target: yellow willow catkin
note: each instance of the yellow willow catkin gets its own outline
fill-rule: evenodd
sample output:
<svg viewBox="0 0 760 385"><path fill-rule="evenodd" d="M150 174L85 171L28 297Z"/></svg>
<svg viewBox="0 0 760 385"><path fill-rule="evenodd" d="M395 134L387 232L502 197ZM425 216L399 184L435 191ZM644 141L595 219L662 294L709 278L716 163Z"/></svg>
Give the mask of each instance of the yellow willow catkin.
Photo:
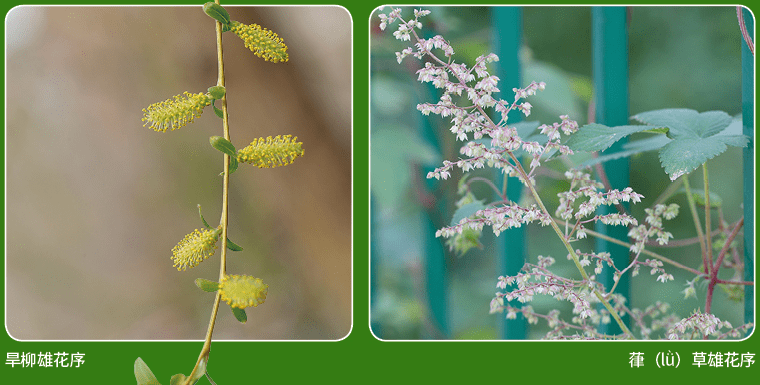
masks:
<svg viewBox="0 0 760 385"><path fill-rule="evenodd" d="M252 51L255 55L264 59L275 63L280 62L288 62L288 57L287 48L282 39L274 32L260 26L256 24L246 25L236 21L231 21L231 31L243 40L246 47Z"/></svg>
<svg viewBox="0 0 760 385"><path fill-rule="evenodd" d="M292 164L296 157L305 155L301 142L296 142L297 138L290 135L279 136L279 135L273 138L271 137L255 139L250 145L238 151L237 158L239 162L251 164L261 168L270 168Z"/></svg>
<svg viewBox="0 0 760 385"><path fill-rule="evenodd" d="M142 120L145 126L150 125L150 128L159 132L164 132L168 129L173 130L181 128L190 123L196 118L200 117L205 107L211 104L212 100L210 95L201 93L195 94L185 92L181 95L176 95L173 99L151 104L147 109L143 109L144 116Z"/></svg>
<svg viewBox="0 0 760 385"><path fill-rule="evenodd" d="M196 229L191 233L185 236L172 250L173 255L172 259L174 262L173 266L179 270L183 270L197 266L201 262L210 256L213 255L217 247L216 243L221 233L221 229L205 229L201 231Z"/></svg>
<svg viewBox="0 0 760 385"><path fill-rule="evenodd" d="M222 300L226 302L232 307L241 308L252 307L256 307L267 299L268 285L264 284L261 279L245 275L226 275L219 283L219 291Z"/></svg>

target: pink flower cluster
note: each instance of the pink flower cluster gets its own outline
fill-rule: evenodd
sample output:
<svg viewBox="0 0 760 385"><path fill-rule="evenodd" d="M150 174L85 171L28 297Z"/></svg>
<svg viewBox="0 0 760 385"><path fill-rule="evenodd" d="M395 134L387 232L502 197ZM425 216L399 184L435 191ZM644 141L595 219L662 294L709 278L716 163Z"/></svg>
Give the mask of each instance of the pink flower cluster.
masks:
<svg viewBox="0 0 760 385"><path fill-rule="evenodd" d="M712 314L705 314L698 311L686 318L676 323L668 332L668 339L673 340L678 339L682 339L689 334L700 333L694 337L700 338L711 335L716 335L722 327L732 329L732 325L727 321L721 321L719 318Z"/></svg>
<svg viewBox="0 0 760 385"><path fill-rule="evenodd" d="M474 229L480 231L483 227L487 225L492 227L494 234L498 236L501 232L514 227L519 227L523 224L527 224L537 220L543 225L547 225L551 223L551 218L534 205L529 208L524 208L516 204L505 205L479 210L473 215L462 219L455 225L437 230L436 237L442 237L447 238L462 233L464 229Z"/></svg>

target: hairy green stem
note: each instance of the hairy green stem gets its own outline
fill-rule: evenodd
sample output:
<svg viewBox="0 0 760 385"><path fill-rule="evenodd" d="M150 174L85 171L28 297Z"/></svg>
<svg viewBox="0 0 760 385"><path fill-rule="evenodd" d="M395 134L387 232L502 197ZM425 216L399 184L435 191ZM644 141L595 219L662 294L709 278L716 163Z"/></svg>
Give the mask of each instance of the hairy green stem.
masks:
<svg viewBox="0 0 760 385"><path fill-rule="evenodd" d="M710 271L710 267L707 258L706 249L705 236L703 232L697 211L695 202L690 187L688 175L684 175L682 178L685 190L686 190L686 195L689 206L693 219L699 240L702 254L703 264L705 274L709 275Z"/></svg>
<svg viewBox="0 0 760 385"><path fill-rule="evenodd" d="M705 233L707 234L706 239L706 250L708 262L708 266L713 266L712 238L710 235L711 231L711 210L710 206L709 185L707 162L702 164L703 169L705 204Z"/></svg>
<svg viewBox="0 0 760 385"><path fill-rule="evenodd" d="M570 254L571 258L579 271L584 281L589 281L589 276L585 271L575 251L566 238L554 219L549 213L535 188L528 178L521 164L511 152L507 152L517 166L517 169L520 173L534 198L544 214L549 216L551 220L550 224ZM628 338L632 339L633 335L621 318L611 305L608 300L603 297L596 289L591 289L595 295L617 323Z"/></svg>
<svg viewBox="0 0 760 385"><path fill-rule="evenodd" d="M227 247L226 243L228 230L229 171L230 165L230 156L224 153L223 195L222 208L220 223L222 227L221 239L222 244L219 279L220 283L226 274L226 265ZM221 299L221 294L217 290L204 344L198 358L195 366L190 374L187 378L185 385L190 385L192 379L195 375L204 360L208 363L208 357L215 323ZM222 24L216 20L217 59L218 58L218 85L224 87L225 85L222 38ZM221 99L222 104L223 120L223 134L225 139L230 140L227 103L226 94ZM220 4L220 0L215 0L216 4Z"/></svg>

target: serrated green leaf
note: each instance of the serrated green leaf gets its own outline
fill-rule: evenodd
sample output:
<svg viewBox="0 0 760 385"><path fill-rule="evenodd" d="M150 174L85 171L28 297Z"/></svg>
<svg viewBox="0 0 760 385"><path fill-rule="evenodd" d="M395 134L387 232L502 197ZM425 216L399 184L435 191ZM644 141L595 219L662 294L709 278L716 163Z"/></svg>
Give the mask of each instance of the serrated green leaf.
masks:
<svg viewBox="0 0 760 385"><path fill-rule="evenodd" d="M475 201L464 205L455 211L450 226L456 225L463 219L471 216L475 214L479 210L485 209L486 207L483 201Z"/></svg>
<svg viewBox="0 0 760 385"><path fill-rule="evenodd" d="M716 136L706 138L697 137L691 138L684 137L676 138L661 149L659 158L662 166L672 181L683 175L693 171L708 160L713 158L726 150L728 145L740 147L746 146L748 138L744 137L730 136Z"/></svg>
<svg viewBox="0 0 760 385"><path fill-rule="evenodd" d="M199 216L203 223L206 228L211 228L211 227L205 219L203 215L202 216L202 211L201 206L202 205L198 204Z"/></svg>
<svg viewBox="0 0 760 385"><path fill-rule="evenodd" d="M631 134L657 128L653 126L639 125L630 125L611 127L596 123L592 123L583 126L567 140L566 145L574 151L581 151L590 152L603 151L619 140Z"/></svg>
<svg viewBox="0 0 760 385"><path fill-rule="evenodd" d="M201 278L197 278L195 281L196 286L197 286L202 290L206 292L215 292L217 291L219 287L219 283L218 282L205 279Z"/></svg>
<svg viewBox="0 0 760 385"><path fill-rule="evenodd" d="M669 129L666 127L658 127L648 130L642 131L643 133L662 134L666 134L667 136Z"/></svg>
<svg viewBox="0 0 760 385"><path fill-rule="evenodd" d="M662 109L641 113L633 116L630 118L648 125L669 128L668 136L672 138L706 138L714 135L722 131L730 125L732 121L731 116L722 111L709 111L700 113L695 110L687 109Z"/></svg>
<svg viewBox="0 0 760 385"><path fill-rule="evenodd" d="M720 111L711 111L700 113L694 110L686 109L665 109L640 113L630 118L650 126L620 126L613 129L629 127L646 127L647 132L660 132L664 130L655 127L667 128L666 136L673 140L660 147L659 158L662 166L672 181L683 175L690 173L708 160L724 152L728 146L745 147L749 140L748 136L735 134L737 125L734 119L724 112ZM588 134L580 135L587 125L569 139L568 144L572 150L587 151L591 148L600 148L613 143L617 138L609 143L593 135L597 130L591 129ZM621 151L601 160L605 161L625 156L629 156L640 151ZM600 162L600 159L584 162L584 166ZM649 144L655 147L658 143L653 140ZM649 150L646 148L638 150Z"/></svg>
<svg viewBox="0 0 760 385"><path fill-rule="evenodd" d="M218 136L211 136L210 139L210 144L216 149L228 155L233 159L236 155L236 150L233 144L228 140L222 137Z"/></svg>
<svg viewBox="0 0 760 385"><path fill-rule="evenodd" d="M226 246L229 250L234 251L242 251L243 249L243 248L229 240L228 238L226 241Z"/></svg>
<svg viewBox="0 0 760 385"><path fill-rule="evenodd" d="M691 189L692 195L696 203L704 207L706 202L704 191L697 189ZM722 198L717 194L711 191L709 192L710 204L710 208L719 208L722 204ZM686 189L682 188L677 192L686 194Z"/></svg>
<svg viewBox="0 0 760 385"><path fill-rule="evenodd" d="M134 371L137 382L137 385L160 385L160 384L155 376L144 361L140 358L139 356L134 365Z"/></svg>
<svg viewBox="0 0 760 385"><path fill-rule="evenodd" d="M170 381L170 385L180 385L185 383L187 379L187 377L183 374L179 373L172 376Z"/></svg>
<svg viewBox="0 0 760 385"><path fill-rule="evenodd" d="M238 321L242 323L246 323L247 321L247 316L245 310L245 309L238 308L234 307L231 307L232 312L235 317Z"/></svg>
<svg viewBox="0 0 760 385"><path fill-rule="evenodd" d="M203 5L203 11L210 17L218 21L224 25L229 25L231 20L228 12L221 6L213 2L208 2Z"/></svg>
<svg viewBox="0 0 760 385"><path fill-rule="evenodd" d="M648 138L629 142L623 145L621 151L598 156L599 157L590 159L582 163L578 168L588 167L600 163L632 156L649 151L657 150L661 148L672 140L663 135L658 135Z"/></svg>

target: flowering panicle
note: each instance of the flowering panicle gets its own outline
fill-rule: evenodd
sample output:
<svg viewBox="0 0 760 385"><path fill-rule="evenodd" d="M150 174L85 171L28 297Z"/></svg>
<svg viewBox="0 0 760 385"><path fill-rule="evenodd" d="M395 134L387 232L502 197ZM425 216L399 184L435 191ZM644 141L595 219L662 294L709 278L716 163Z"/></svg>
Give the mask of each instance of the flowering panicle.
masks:
<svg viewBox="0 0 760 385"><path fill-rule="evenodd" d="M228 303L231 307L242 309L248 307L256 307L261 304L266 300L268 289L268 285L264 284L261 279L245 275L226 275L219 283L219 291L221 299Z"/></svg>
<svg viewBox="0 0 760 385"><path fill-rule="evenodd" d="M254 165L260 168L270 168L287 165L293 163L296 157L304 155L304 151L301 147L303 143L297 142L297 138L290 135L281 136L279 135L274 138L271 137L255 139L250 145L238 151L237 156L237 160L242 163L246 163Z"/></svg>
<svg viewBox="0 0 760 385"><path fill-rule="evenodd" d="M212 99L211 95L202 93L194 94L185 92L181 95L177 95L172 99L152 104L148 107L142 110L144 115L142 119L145 127L150 124L150 128L159 132L164 132L168 129L173 130L183 127L192 122L196 118L200 117L205 107L212 103Z"/></svg>
<svg viewBox="0 0 760 385"><path fill-rule="evenodd" d="M243 40L246 47L252 51L255 55L273 63L284 62L288 61L287 47L279 36L274 32L255 24L247 25L241 23L233 20L230 24L232 32Z"/></svg>
<svg viewBox="0 0 760 385"><path fill-rule="evenodd" d="M667 335L669 340L682 339L702 339L710 335L717 336L722 328L734 329L729 321L722 321L716 316L712 314L706 314L696 310L692 315L678 322L668 331Z"/></svg>
<svg viewBox="0 0 760 385"><path fill-rule="evenodd" d="M547 268L554 263L554 258L538 256L538 265L526 264L520 273L515 276L500 276L497 283L497 288L506 290L508 286L517 285L516 289L505 293L497 292L494 300L491 304L491 311L496 312L500 306L504 306L506 302L514 300L523 303L530 302L535 294L549 295L558 300L566 300L574 304L573 313L582 318L588 318L596 313L591 306L589 291L590 287L589 282L577 281L560 277L550 272Z"/></svg>
<svg viewBox="0 0 760 385"><path fill-rule="evenodd" d="M573 150L563 140L579 131L579 124L566 115L560 116L560 122L533 126L509 125L508 115L515 110L526 116L531 116L533 105L525 99L546 88L544 82L533 82L523 88L512 88L513 97L500 99L499 77L489 73L488 65L500 59L492 53L478 57L472 65L454 62L454 48L442 35L420 38L421 18L429 14L427 10L414 10L414 17L408 21L401 17L401 9L394 8L387 14L379 14L381 30L394 23L399 23L392 36L408 44L395 55L399 64L410 55L423 62L415 73L419 82L432 84L439 92L440 98L429 103L419 103L416 108L425 116L433 114L450 121L449 130L461 143L459 159L445 160L426 177L447 180L458 168L463 173L488 167L497 169L506 176L516 177L529 189L536 204L526 208L512 201L490 181L479 178L495 190L500 199L489 204L475 200L468 182L460 182L460 194L464 194L451 225L437 230L436 237L445 237L450 248L459 252L480 246L479 237L484 226L490 226L497 236L503 231L536 221L544 225L551 225L567 249L569 259L575 263L583 279L575 280L560 277L547 269L555 262L553 258L539 256L537 265L526 263L518 275L498 277L498 291L490 304L490 313L505 313L508 319L522 315L532 324L544 319L551 329L545 338L560 339L605 339L634 336L619 316L627 313L645 340L655 331L669 330L668 338L680 338L691 328L694 334L713 335L722 327L731 327L711 314L697 314L682 320L674 314L666 314L668 305L659 303L644 310L626 307L626 297L615 292L621 277L630 270L635 277L643 266L663 284L675 278L663 269L665 258L639 260L648 242L664 245L674 236L663 229L663 219L670 220L678 214L678 205L658 205L646 210L646 220L641 223L623 210L607 214L597 214L599 207L641 202L644 197L631 188L604 190L604 185L592 179L588 173L572 169L564 174L570 181L570 189L558 194L559 204L554 214L563 221L555 221L547 211L535 187L537 171L542 164L556 155L573 155ZM608 252L582 253L570 244L595 233L585 227L589 224L625 225L633 244L629 248L633 258L617 268ZM553 310L547 315L538 314L527 303L540 294L573 303L573 316L570 322L560 319L559 311ZM596 328L614 319L624 332L621 336L602 335ZM612 273L613 282L611 287L596 278L605 270L605 263ZM687 298L695 294L694 281L690 281L683 293ZM564 221L564 235L557 224ZM524 306L509 305L516 300ZM532 133L523 131L538 126ZM724 247L717 247L720 252L725 253Z"/></svg>
<svg viewBox="0 0 760 385"><path fill-rule="evenodd" d="M183 270L197 266L200 262L214 254L217 247L216 243L221 233L221 228L215 229L205 229L201 231L196 229L191 233L187 235L172 249L174 265L178 270Z"/></svg>
<svg viewBox="0 0 760 385"><path fill-rule="evenodd" d="M565 220L576 219L580 227L577 238L585 238L585 233L581 224L598 221L610 225L637 226L639 221L627 214L614 213L603 215L597 215L587 220L582 220L595 213L597 208L602 205L613 205L618 204L622 201L627 202L639 203L643 197L628 187L621 191L617 189L602 193L596 190L602 188L602 184L591 179L589 174L576 170L572 170L565 173L566 178L571 180L570 190L556 194L559 198L559 204L555 212L557 216ZM576 210L575 203L580 198L588 198L580 203Z"/></svg>
<svg viewBox="0 0 760 385"><path fill-rule="evenodd" d="M458 234L462 234L464 230L473 229L480 231L486 225L491 226L493 230L494 234L498 236L501 232L514 227L521 227L522 224L527 224L537 220L543 225L548 225L552 219L545 214L535 205L527 209L515 204L478 210L474 215L461 219L458 224L440 229L436 233L436 237L442 237L446 238L454 236Z"/></svg>

